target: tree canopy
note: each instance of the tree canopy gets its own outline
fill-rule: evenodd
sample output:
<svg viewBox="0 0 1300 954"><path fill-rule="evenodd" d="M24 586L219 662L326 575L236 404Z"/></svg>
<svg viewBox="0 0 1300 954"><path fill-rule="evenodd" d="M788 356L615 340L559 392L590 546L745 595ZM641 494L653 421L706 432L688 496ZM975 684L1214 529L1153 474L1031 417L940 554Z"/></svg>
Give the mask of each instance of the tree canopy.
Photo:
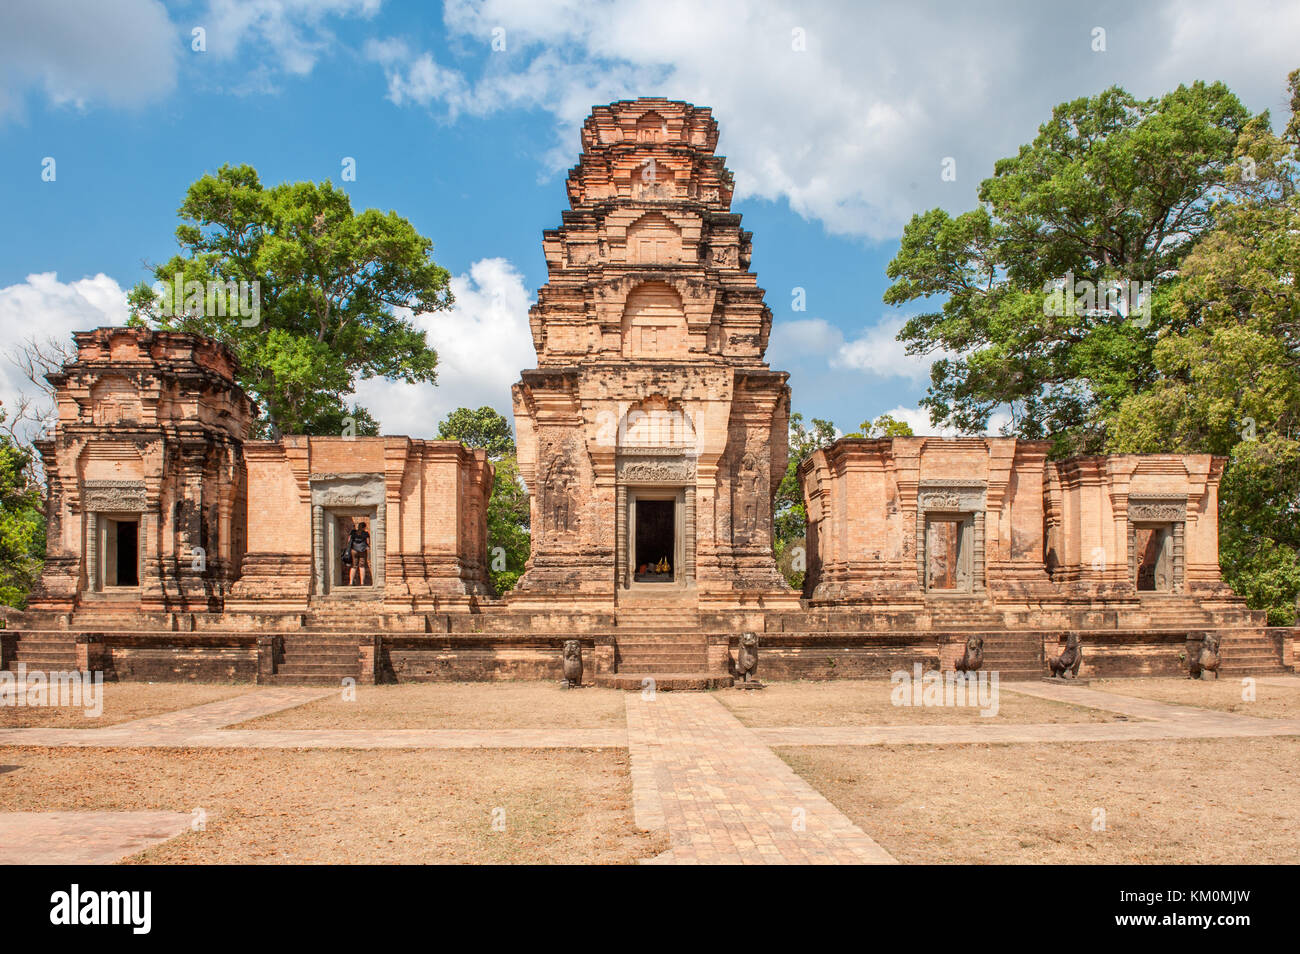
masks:
<svg viewBox="0 0 1300 954"><path fill-rule="evenodd" d="M20 608L25 605L28 594L38 577L43 563L45 543L45 519L41 488L32 478L30 450L19 446L6 434L0 434L0 604ZM6 419L5 411L0 407L0 424Z"/></svg>
<svg viewBox="0 0 1300 954"><path fill-rule="evenodd" d="M1300 304L1295 285L1300 266L1300 81L1299 69L1288 77L1292 112L1283 132L1274 135L1268 113L1252 116L1222 84L1198 84L1141 103L1117 88L1062 105L1016 157L999 161L980 189L981 207L954 218L937 209L913 218L888 273L895 281L885 298L895 304L936 295L940 309L911 319L899 334L913 353L945 352L934 365L926 404L933 419L973 433L984 429L995 408L1012 409L1012 434L1053 439L1055 456L1084 452L1209 452L1229 458L1220 491L1220 558L1227 582L1278 625L1294 623L1300 582ZM1077 299L1061 309L1081 281L1098 289L1111 280L1151 284L1146 302Z"/></svg>
<svg viewBox="0 0 1300 954"><path fill-rule="evenodd" d="M1116 87L1060 105L1016 156L999 160L979 190L980 207L955 217L938 208L913 217L886 272L893 281L884 298L891 305L940 296L940 308L910 318L899 335L911 354L938 354L924 405L935 422L970 432L983 431L995 409L1008 408L1019 436L1054 439L1060 453L1097 452L1104 446L1106 417L1126 395L1149 384L1155 374L1150 351L1165 322L1156 281L1174 271L1215 218L1214 200L1251 114L1223 84L1198 83L1143 101ZM1054 314L1045 305L1045 290L1066 286L1083 292ZM1124 294L1089 296L1088 290L1119 288Z"/></svg>
<svg viewBox="0 0 1300 954"><path fill-rule="evenodd" d="M490 406L476 409L456 408L439 423L438 434L439 439L459 440L468 447L485 449L494 462L495 472L493 492L488 509L488 547L489 573L496 593L501 596L515 586L530 555L530 503L528 493L519 474L516 456L516 447L510 422Z"/></svg>
<svg viewBox="0 0 1300 954"><path fill-rule="evenodd" d="M459 440L467 446L486 450L489 457L495 460L507 455L514 455L516 448L510 421L490 406L484 406L474 410L462 407L451 411L444 420L439 423L438 438Z"/></svg>
<svg viewBox="0 0 1300 954"><path fill-rule="evenodd" d="M241 384L260 406L262 433L374 434L379 428L365 408L345 402L359 380L373 377L434 382L437 359L422 330L401 312L430 313L450 306L449 273L431 259L432 242L396 213L369 209L355 214L348 195L327 181L286 183L265 189L251 165L227 166L192 183L178 212L183 221L175 232L182 252L152 269L155 283L137 285L130 295L132 321L169 329L202 332L232 345L243 366Z"/></svg>

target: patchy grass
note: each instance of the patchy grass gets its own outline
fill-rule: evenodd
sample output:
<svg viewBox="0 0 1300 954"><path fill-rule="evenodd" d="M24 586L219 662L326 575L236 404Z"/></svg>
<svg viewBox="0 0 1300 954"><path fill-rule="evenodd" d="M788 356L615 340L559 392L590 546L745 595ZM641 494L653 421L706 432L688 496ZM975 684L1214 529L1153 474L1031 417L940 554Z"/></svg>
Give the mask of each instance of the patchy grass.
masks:
<svg viewBox="0 0 1300 954"><path fill-rule="evenodd" d="M1167 703L1192 706L1241 715L1263 718L1300 719L1300 679L1294 679L1295 686L1283 687L1254 681L1254 701L1243 699L1246 689L1241 678L1224 677L1218 680L1193 680L1185 678L1146 678L1095 680L1090 687L1116 694Z"/></svg>
<svg viewBox="0 0 1300 954"><path fill-rule="evenodd" d="M252 729L444 729L555 728L622 728L625 724L625 704L621 691L597 688L565 690L556 683L516 682L508 683L440 683L356 686L354 701L345 701L342 689L329 697L290 709L249 720L229 728Z"/></svg>
<svg viewBox="0 0 1300 954"><path fill-rule="evenodd" d="M0 764L22 766L0 776L0 811L164 809L206 813L206 830L189 832L128 859L133 862L173 864L268 863L628 863L666 849L666 838L637 831L633 823L627 752L607 750L471 750L433 751L185 750L0 748ZM494 818L502 820L505 830L493 830Z"/></svg>
<svg viewBox="0 0 1300 954"><path fill-rule="evenodd" d="M88 717L84 706L22 706L0 705L0 728L68 728L93 729L157 715L235 697L256 690L253 685L181 683L110 682L103 685L103 711L99 717Z"/></svg>
<svg viewBox="0 0 1300 954"><path fill-rule="evenodd" d="M997 715L982 717L980 708L973 706L895 706L890 693L895 687L887 680L835 680L822 682L795 682L771 683L759 691L721 690L715 696L745 724L751 727L809 726L928 725L985 724L1011 723L1020 724L1108 722L1118 718L1115 713L1025 696L1008 691L999 691Z"/></svg>
<svg viewBox="0 0 1300 954"><path fill-rule="evenodd" d="M777 751L793 768L899 860L914 863L1141 864L1300 863L1300 800L1294 796L1300 781L1300 738L1275 738L1106 743L784 748ZM1106 831L1093 831L1095 810L1105 810Z"/></svg>

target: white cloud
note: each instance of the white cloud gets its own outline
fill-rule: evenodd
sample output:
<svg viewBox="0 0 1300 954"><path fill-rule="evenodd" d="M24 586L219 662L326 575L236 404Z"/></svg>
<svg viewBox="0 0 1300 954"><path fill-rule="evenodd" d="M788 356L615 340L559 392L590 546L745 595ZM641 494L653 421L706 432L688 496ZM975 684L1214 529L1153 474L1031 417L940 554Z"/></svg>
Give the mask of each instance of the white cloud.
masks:
<svg viewBox="0 0 1300 954"><path fill-rule="evenodd" d="M910 425L916 436L935 436L950 437L963 436L957 429L949 427L935 427L930 421L929 412L923 408L900 405L883 413ZM1000 436L1004 426L1010 423L1010 415L1004 412L995 412L991 417L988 425L983 434L991 436Z"/></svg>
<svg viewBox="0 0 1300 954"><path fill-rule="evenodd" d="M276 69L301 77L310 73L317 62L337 41L333 33L323 22L332 17L372 17L380 8L382 0L212 0L205 13L197 18L195 25L206 29L208 52L220 61L239 56L242 67L251 68L251 61L260 56L262 47L271 53Z"/></svg>
<svg viewBox="0 0 1300 954"><path fill-rule="evenodd" d="M780 367L800 356L818 356L825 357L834 353L843 345L843 335L839 328L820 318L774 321L769 341L768 359Z"/></svg>
<svg viewBox="0 0 1300 954"><path fill-rule="evenodd" d="M175 85L181 39L159 0L119 0L110 4L97 0L43 0L0 4L0 119L21 113L25 96L31 88L39 88L53 104L85 108L95 104L126 107L146 104L169 92Z"/></svg>
<svg viewBox="0 0 1300 954"><path fill-rule="evenodd" d="M840 344L829 360L832 367L858 370L882 377L904 378L914 383L922 384L930 382L930 366L942 354L909 355L903 342L896 337L908 317L891 315L884 317L876 324L865 329L856 339Z"/></svg>
<svg viewBox="0 0 1300 954"><path fill-rule="evenodd" d="M1272 0L1240 0L1229 13L1212 0L1167 0L1159 5L1108 1L1077 10L1026 1L998 6L926 3L789 5L775 0L631 0L597 3L568 0L448 0L443 15L453 45L489 50L495 28L505 30L506 52L488 54L482 75L470 78L433 52L389 44L380 62L388 79L388 97L398 103L440 107L450 119L514 108L542 109L555 117L558 139L544 159L549 173L571 166L579 126L593 104L639 95L664 95L712 106L722 126L721 146L737 175L737 196L787 200L796 213L823 222L830 232L884 239L895 237L912 212L939 205L958 211L974 203L977 183L991 173L993 162L1029 140L1057 103L1119 83L1140 96L1155 95L1196 79L1224 80L1255 109L1282 107L1286 72L1295 67L1294 37L1300 34L1300 5ZM1092 52L1092 28L1106 24L1107 52ZM956 159L957 182L941 181L941 161ZM796 28L807 38L804 52L792 48Z"/></svg>
<svg viewBox="0 0 1300 954"><path fill-rule="evenodd" d="M451 285L456 304L447 312L414 316L417 324L426 331L427 340L439 355L437 385L375 379L359 382L356 398L380 421L382 433L427 438L436 436L438 422L450 411L462 406L476 408L487 404L512 419L510 387L518 380L520 370L536 364L527 314L533 298L524 286L522 274L503 257L475 261L468 273L453 277Z"/></svg>
<svg viewBox="0 0 1300 954"><path fill-rule="evenodd" d="M816 363L831 369L860 372L878 379L900 379L913 384L928 384L930 365L944 354L909 355L897 336L908 316L885 315L875 324L864 328L856 338L847 341L839 328L820 318L775 321L768 348L768 360L776 366Z"/></svg>
<svg viewBox="0 0 1300 954"><path fill-rule="evenodd" d="M25 378L12 359L14 352L33 339L42 345L51 340L70 345L71 332L91 329L102 326L123 324L128 317L126 291L113 278L101 273L93 277L65 283L58 280L55 272L28 275L25 282L0 288L0 400L10 412L23 395L40 403L42 396L38 388Z"/></svg>

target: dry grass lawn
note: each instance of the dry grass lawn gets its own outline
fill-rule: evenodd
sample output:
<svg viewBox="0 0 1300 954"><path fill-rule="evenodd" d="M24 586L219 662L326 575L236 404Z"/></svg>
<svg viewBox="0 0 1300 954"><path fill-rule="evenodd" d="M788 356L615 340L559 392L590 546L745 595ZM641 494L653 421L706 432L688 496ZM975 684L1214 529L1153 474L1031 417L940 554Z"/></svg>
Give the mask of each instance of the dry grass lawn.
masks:
<svg viewBox="0 0 1300 954"><path fill-rule="evenodd" d="M88 717L83 706L18 706L0 705L0 728L68 728L93 729L231 698L255 690L253 685L180 683L111 682L103 685L103 711L99 717Z"/></svg>
<svg viewBox="0 0 1300 954"><path fill-rule="evenodd" d="M1225 677L1218 680L1193 680L1185 678L1146 678L1094 680L1091 688L1128 696L1168 703L1193 706L1242 715L1265 718L1300 719L1300 679L1296 679L1294 687L1282 687L1255 682L1255 701L1243 701L1244 687L1240 678Z"/></svg>
<svg viewBox="0 0 1300 954"><path fill-rule="evenodd" d="M664 836L641 833L632 822L627 752L604 750L315 751L293 750L177 750L0 748L0 764L22 766L0 775L0 811L204 809L206 830L190 832L129 859L145 863L628 863L666 849ZM504 823L504 831L493 830L494 812Z"/></svg>
<svg viewBox="0 0 1300 954"><path fill-rule="evenodd" d="M240 723L238 729L489 729L512 728L622 728L625 724L625 705L622 691L597 688L565 690L556 683L515 682L511 683L445 683L357 686L355 700L345 702L341 691L317 701Z"/></svg>
<svg viewBox="0 0 1300 954"><path fill-rule="evenodd" d="M1120 718L1114 713L1025 696L1000 688L996 716L982 716L979 708L971 706L895 706L891 698L892 684L887 680L831 680L833 681L769 683L762 691L719 690L715 697L726 706L746 725L753 727L807 726L932 725L1016 723L1023 724L1107 722Z"/></svg>
<svg viewBox="0 0 1300 954"><path fill-rule="evenodd" d="M777 750L794 769L902 862L915 863L1151 863L1196 864L1300 863L1300 737L1109 743L802 748ZM1093 831L1094 809L1105 809L1106 831Z"/></svg>

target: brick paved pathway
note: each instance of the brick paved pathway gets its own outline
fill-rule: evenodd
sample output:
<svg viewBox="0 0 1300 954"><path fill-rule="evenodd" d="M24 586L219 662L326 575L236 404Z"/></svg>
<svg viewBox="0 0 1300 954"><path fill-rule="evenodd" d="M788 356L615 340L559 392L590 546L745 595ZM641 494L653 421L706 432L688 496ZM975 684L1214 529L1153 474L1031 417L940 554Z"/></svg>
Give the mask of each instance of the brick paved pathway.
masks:
<svg viewBox="0 0 1300 954"><path fill-rule="evenodd" d="M190 813L165 811L93 812L0 812L0 865L21 864L64 865L111 864L169 839L189 829L192 821Z"/></svg>
<svg viewBox="0 0 1300 954"><path fill-rule="evenodd" d="M647 830L666 828L673 848L653 861L660 863L894 863L892 857L789 767L751 731L709 694L660 692L648 700L639 693L628 693L626 703L634 808L637 825Z"/></svg>
<svg viewBox="0 0 1300 954"><path fill-rule="evenodd" d="M962 725L746 728L709 693L661 693L650 700L635 692L626 696L627 729L451 729L301 730L221 728L328 696L336 689L280 687L253 690L234 698L98 729L0 729L0 746L303 748L629 748L636 822L647 830L666 829L673 846L653 863L749 862L888 863L894 859L784 763L768 746L1122 741L1300 735L1300 719L1266 719L1152 701L1065 683L1007 682L1002 690L1117 712L1143 721L1036 725L981 723ZM184 831L190 815L176 812L56 812L48 813L0 813L0 860L92 863L114 861ZM1261 684L1300 687L1300 678L1260 677Z"/></svg>

